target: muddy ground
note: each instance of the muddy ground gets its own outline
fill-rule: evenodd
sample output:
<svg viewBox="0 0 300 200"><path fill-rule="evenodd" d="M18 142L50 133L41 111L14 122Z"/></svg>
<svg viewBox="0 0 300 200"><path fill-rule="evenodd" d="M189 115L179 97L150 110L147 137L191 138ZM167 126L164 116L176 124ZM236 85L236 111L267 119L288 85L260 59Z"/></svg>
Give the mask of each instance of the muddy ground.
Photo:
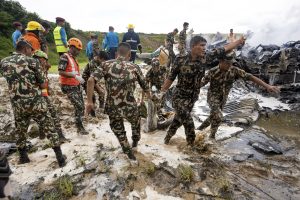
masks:
<svg viewBox="0 0 300 200"><path fill-rule="evenodd" d="M147 133L142 132L142 138L136 151L138 163L130 162L122 152L116 139L109 127L108 117L98 108L96 118L85 117L85 125L90 134L86 136L79 136L76 132L73 116L73 108L68 103L66 97L62 94L58 84L57 76L51 76L51 84L55 104L58 108L64 133L71 141L62 145L63 152L67 157L67 165L63 168L58 168L53 151L47 147L47 141L36 138L30 139L32 146L30 155L31 163L19 165L17 153L13 153L8 157L13 173L11 177L14 199L135 199L186 199L190 200L199 199L293 199L300 199L300 168L299 129L287 126L286 130L290 134L285 134L283 129L278 130L275 135L267 126L273 127L270 123L275 125L279 122L265 122L269 119L262 116L257 125L241 126L238 132L225 139L214 141L208 139L209 129L198 133L196 146L192 148L186 146L184 131L182 126L168 145L163 144L163 139L166 133L165 129ZM2 134L9 135L13 133L13 119L5 81L0 78L0 95L1 139L7 138ZM127 121L125 125L129 140L131 135L130 126ZM226 131L233 127L224 124L222 131ZM200 123L197 118L194 118L196 128ZM32 133L36 129L33 124ZM300 122L294 119L294 124ZM145 125L145 119L141 122ZM282 117L283 124L285 119Z"/></svg>

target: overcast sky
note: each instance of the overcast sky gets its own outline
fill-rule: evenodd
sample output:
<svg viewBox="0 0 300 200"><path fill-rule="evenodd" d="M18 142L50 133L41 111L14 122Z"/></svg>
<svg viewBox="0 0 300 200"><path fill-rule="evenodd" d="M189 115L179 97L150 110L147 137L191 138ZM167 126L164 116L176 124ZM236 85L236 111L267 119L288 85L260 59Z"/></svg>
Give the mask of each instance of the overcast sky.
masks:
<svg viewBox="0 0 300 200"><path fill-rule="evenodd" d="M150 0L146 1L142 0L81 0L77 1L73 0L18 0L28 11L37 13L44 19L51 21L55 21L55 17L59 16L64 18L71 24L72 28L88 31L108 31L108 26L114 26L116 32L126 32L128 23L133 23L136 27L134 31L148 33L167 33L171 31L176 27L182 30L182 24L186 21L190 23L190 28L194 29L195 33L214 33L218 31L226 34L231 27L236 32L242 33L251 30L255 32L255 36L253 40L277 43L289 40L296 40L300 39L300 0L278 0L274 1L252 0L184 0Z"/></svg>

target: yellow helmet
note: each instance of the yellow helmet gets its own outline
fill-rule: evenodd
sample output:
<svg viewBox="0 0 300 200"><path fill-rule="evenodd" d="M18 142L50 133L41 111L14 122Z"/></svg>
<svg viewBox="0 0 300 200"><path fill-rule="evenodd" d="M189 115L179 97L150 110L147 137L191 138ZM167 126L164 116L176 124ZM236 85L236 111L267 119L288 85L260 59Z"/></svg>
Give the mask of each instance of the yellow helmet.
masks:
<svg viewBox="0 0 300 200"><path fill-rule="evenodd" d="M134 29L136 27L132 24L128 24L127 28L130 29Z"/></svg>
<svg viewBox="0 0 300 200"><path fill-rule="evenodd" d="M39 23L35 21L32 21L28 22L26 30L31 31L37 30L44 31L44 30L43 26Z"/></svg>

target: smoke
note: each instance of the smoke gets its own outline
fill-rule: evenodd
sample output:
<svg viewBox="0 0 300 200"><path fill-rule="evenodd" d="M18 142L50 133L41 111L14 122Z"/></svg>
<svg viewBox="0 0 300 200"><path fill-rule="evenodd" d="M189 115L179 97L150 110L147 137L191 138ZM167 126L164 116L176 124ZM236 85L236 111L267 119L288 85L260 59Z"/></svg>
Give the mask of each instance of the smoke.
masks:
<svg viewBox="0 0 300 200"><path fill-rule="evenodd" d="M251 29L254 33L251 39L247 41L251 46L256 46L260 44L272 44L281 45L289 41L295 41L300 40L300 5L292 6L284 12L280 13L274 13L266 18L262 19L251 26Z"/></svg>

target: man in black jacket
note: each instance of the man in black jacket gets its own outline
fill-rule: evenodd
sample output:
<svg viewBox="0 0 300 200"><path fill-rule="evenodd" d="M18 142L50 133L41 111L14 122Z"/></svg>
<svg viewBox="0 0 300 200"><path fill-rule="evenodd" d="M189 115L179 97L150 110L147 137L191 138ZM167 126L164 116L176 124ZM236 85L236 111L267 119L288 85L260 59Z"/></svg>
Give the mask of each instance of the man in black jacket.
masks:
<svg viewBox="0 0 300 200"><path fill-rule="evenodd" d="M135 62L135 60L137 49L142 53L142 47L140 43L140 39L138 34L134 32L134 25L132 24L128 24L128 32L124 34L122 41L123 42L125 42L129 44L131 48L131 54L130 61Z"/></svg>

